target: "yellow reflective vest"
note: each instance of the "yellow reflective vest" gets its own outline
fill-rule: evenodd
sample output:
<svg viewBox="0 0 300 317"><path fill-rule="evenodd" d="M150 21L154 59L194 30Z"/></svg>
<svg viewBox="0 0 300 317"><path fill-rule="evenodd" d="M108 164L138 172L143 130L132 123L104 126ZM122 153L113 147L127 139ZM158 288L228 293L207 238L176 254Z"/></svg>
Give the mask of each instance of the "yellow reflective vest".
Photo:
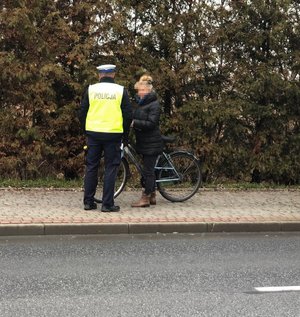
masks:
<svg viewBox="0 0 300 317"><path fill-rule="evenodd" d="M88 88L89 104L89 108L86 119L86 131L98 132L111 133L123 133L123 120L121 106L122 99L124 87L114 83L103 82L88 86L90 87Z"/></svg>

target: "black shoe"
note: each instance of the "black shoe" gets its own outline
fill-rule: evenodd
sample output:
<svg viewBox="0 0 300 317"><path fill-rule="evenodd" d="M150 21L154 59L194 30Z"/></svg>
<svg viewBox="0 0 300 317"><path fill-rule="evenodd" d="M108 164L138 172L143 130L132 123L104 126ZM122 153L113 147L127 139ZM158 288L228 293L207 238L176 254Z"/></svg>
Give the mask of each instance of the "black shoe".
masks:
<svg viewBox="0 0 300 317"><path fill-rule="evenodd" d="M95 203L91 203L93 204L84 204L84 210L90 210L97 209L97 204Z"/></svg>
<svg viewBox="0 0 300 317"><path fill-rule="evenodd" d="M119 206L115 206L115 205L110 207L102 206L101 211L104 212L116 212L120 211L120 207Z"/></svg>

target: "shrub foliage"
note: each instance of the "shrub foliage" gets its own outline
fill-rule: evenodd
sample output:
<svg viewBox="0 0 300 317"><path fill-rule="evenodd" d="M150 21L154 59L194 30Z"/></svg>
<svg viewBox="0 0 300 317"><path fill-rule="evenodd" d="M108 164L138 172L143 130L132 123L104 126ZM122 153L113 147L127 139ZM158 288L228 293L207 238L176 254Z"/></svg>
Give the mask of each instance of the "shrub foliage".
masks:
<svg viewBox="0 0 300 317"><path fill-rule="evenodd" d="M284 184L300 184L300 5L298 0L241 0L237 1L189 0L82 0L2 0L0 6L0 178L31 179L61 175L71 180L82 175L84 165L83 148L85 137L80 129L77 114L82 94L87 85L97 81L95 66L104 63L116 63L118 68L117 82L126 86L134 98L133 86L137 76L146 70L153 75L163 110L162 133L177 135L178 146L191 149L199 156L205 181L216 181L227 179L258 182L262 180Z"/></svg>

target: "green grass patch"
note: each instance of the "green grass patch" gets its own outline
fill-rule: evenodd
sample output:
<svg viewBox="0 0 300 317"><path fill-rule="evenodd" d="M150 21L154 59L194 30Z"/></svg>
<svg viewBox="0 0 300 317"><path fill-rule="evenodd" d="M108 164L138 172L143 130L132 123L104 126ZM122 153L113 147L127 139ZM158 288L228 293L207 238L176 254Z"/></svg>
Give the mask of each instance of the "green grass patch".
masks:
<svg viewBox="0 0 300 317"><path fill-rule="evenodd" d="M83 186L83 181L82 179L74 180L69 180L50 178L46 178L44 179L27 180L11 179L0 179L0 187L26 188L82 188Z"/></svg>
<svg viewBox="0 0 300 317"><path fill-rule="evenodd" d="M66 188L64 189L73 188L83 188L83 179L71 180L60 179L52 178L45 178L43 179L28 180L10 179L0 179L0 187L4 188L8 187L17 188ZM288 186L269 183L264 182L259 184L255 183L239 182L233 182L225 181L222 183L204 183L202 188L209 189L220 189L245 190L260 190L275 189L279 190L290 189L300 189L300 185L292 185ZM140 186L139 181L135 182L134 183L131 178L126 185L130 188L139 188Z"/></svg>

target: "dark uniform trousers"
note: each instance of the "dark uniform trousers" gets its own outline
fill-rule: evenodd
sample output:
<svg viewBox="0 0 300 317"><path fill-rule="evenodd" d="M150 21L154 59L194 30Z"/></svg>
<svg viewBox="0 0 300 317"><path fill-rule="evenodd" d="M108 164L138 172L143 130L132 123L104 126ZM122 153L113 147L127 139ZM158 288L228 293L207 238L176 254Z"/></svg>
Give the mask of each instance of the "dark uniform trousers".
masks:
<svg viewBox="0 0 300 317"><path fill-rule="evenodd" d="M114 206L114 197L115 181L117 173L121 160L121 151L120 147L121 143L121 140L101 140L96 138L92 136L88 136L88 150L86 158L86 172L84 182L84 186L85 190L84 195L84 204L92 204L94 201L94 197L98 181L98 171L101 157L104 152L104 164L105 168L104 179L104 183L102 201L102 205L109 207Z"/></svg>

